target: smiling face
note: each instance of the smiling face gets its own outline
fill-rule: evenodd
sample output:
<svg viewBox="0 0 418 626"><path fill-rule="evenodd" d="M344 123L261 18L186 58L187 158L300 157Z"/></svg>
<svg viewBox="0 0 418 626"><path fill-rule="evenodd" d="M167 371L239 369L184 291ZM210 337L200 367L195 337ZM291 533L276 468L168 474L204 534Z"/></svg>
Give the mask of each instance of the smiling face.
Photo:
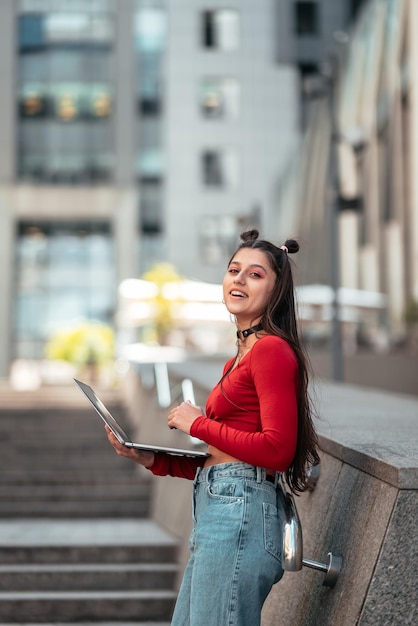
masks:
<svg viewBox="0 0 418 626"><path fill-rule="evenodd" d="M223 292L225 304L229 312L235 316L239 329L244 329L257 323L263 314L276 282L276 273L271 267L268 257L262 250L251 248L241 248L235 255L229 265L223 281Z"/></svg>

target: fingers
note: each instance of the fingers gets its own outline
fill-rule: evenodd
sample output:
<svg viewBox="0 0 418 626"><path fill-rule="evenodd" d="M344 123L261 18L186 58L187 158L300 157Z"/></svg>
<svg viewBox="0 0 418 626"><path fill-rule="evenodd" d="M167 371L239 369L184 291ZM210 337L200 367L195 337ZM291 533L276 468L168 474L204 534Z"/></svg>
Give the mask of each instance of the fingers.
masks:
<svg viewBox="0 0 418 626"><path fill-rule="evenodd" d="M118 454L125 456L127 456L127 452L129 452L129 450L122 444L121 444L117 438L107 425L106 424L105 428L108 440Z"/></svg>
<svg viewBox="0 0 418 626"><path fill-rule="evenodd" d="M176 427L173 423L175 416L173 412L174 411L171 411L167 418L168 422L168 427L171 429L176 429Z"/></svg>
<svg viewBox="0 0 418 626"><path fill-rule="evenodd" d="M167 419L169 429L178 429L190 435L190 428L194 421L201 413L201 409L190 402L183 402L178 406L173 408L170 412Z"/></svg>
<svg viewBox="0 0 418 626"><path fill-rule="evenodd" d="M112 445L116 444L120 444L119 440L117 438L111 430L107 425L105 425L105 429L107 436L109 440Z"/></svg>

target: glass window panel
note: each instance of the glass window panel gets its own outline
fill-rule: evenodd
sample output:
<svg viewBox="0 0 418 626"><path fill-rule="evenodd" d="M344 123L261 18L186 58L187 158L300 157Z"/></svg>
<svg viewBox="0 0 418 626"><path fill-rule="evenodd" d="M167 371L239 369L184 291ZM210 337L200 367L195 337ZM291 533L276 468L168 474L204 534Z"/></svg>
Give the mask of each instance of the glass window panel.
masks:
<svg viewBox="0 0 418 626"><path fill-rule="evenodd" d="M23 179L51 184L73 184L75 185L100 182L106 182L111 180L114 163L112 155L105 155L91 156L87 158L74 156L59 160L51 158L40 157L39 155L34 155L30 157L26 157L21 160L19 174Z"/></svg>
<svg viewBox="0 0 418 626"><path fill-rule="evenodd" d="M239 174L238 169L238 154L233 150L227 148L222 150L208 150L203 153L202 158L202 176L203 184L209 187L220 188L233 188L237 186Z"/></svg>
<svg viewBox="0 0 418 626"><path fill-rule="evenodd" d="M163 70L162 66L163 60L163 55L158 53L142 52L138 63L137 85L138 85L141 113L148 115L154 115L159 113L161 109L162 93L162 84L161 77Z"/></svg>
<svg viewBox="0 0 418 626"><path fill-rule="evenodd" d="M82 41L109 42L112 38L112 22L109 15L104 14L100 15L94 15L83 12L78 13L74 12L68 13L50 13L46 15L44 23L45 39L46 43L65 42L78 42Z"/></svg>
<svg viewBox="0 0 418 626"><path fill-rule="evenodd" d="M48 12L52 9L57 12L58 11L66 12L71 11L85 12L90 13L107 11L111 11L114 7L114 0L31 0L20 0L19 4L21 11L35 12ZM19 0L15 0L17 4Z"/></svg>
<svg viewBox="0 0 418 626"><path fill-rule="evenodd" d="M49 0L20 0L19 7L22 12L34 12L32 11L40 12L45 11L49 6Z"/></svg>
<svg viewBox="0 0 418 626"><path fill-rule="evenodd" d="M237 118L239 111L239 104L240 90L238 81L234 79L224 78L204 78L201 83L200 90L200 104L201 110L204 116L210 119L233 118Z"/></svg>
<svg viewBox="0 0 418 626"><path fill-rule="evenodd" d="M236 216L230 215L218 215L214 216L204 216L200 221L199 227L200 243L199 247L200 253L204 262L211 264L220 262L232 254L235 248L238 234L238 224Z"/></svg>
<svg viewBox="0 0 418 626"><path fill-rule="evenodd" d="M313 35L318 36L320 28L319 21L319 7L317 2L309 1L295 2L295 32L299 35Z"/></svg>
<svg viewBox="0 0 418 626"><path fill-rule="evenodd" d="M165 48L167 35L167 30L166 11L162 9L154 7L144 7L139 10L135 16L134 29L135 40L137 49L144 51L160 51Z"/></svg>
<svg viewBox="0 0 418 626"><path fill-rule="evenodd" d="M48 54L49 76L50 81L67 82L87 82L91 80L95 82L105 81L109 81L110 76L109 59L109 55L106 51L94 49L74 50L76 49L58 50L51 49Z"/></svg>
<svg viewBox="0 0 418 626"><path fill-rule="evenodd" d="M93 124L79 121L69 125L63 124L53 121L34 122L28 121L22 123L21 136L21 143L22 157L29 156L33 154L44 155L49 154L54 157L66 156L72 153L86 155L86 156L95 155L99 156L104 153L111 153L112 128L108 121L104 120Z"/></svg>
<svg viewBox="0 0 418 626"><path fill-rule="evenodd" d="M19 97L19 114L21 118L44 118L50 116L51 103L46 92L45 86L41 84L32 84L23 89Z"/></svg>
<svg viewBox="0 0 418 626"><path fill-rule="evenodd" d="M35 53L20 55L19 64L20 83L24 85L39 82L46 83L61 82L87 83L91 82L100 83L108 83L111 77L113 57L108 51L91 48L73 49L50 49Z"/></svg>
<svg viewBox="0 0 418 626"><path fill-rule="evenodd" d="M142 177L162 177L164 170L164 152L159 148L142 151L138 158L137 167L138 174Z"/></svg>
<svg viewBox="0 0 418 626"><path fill-rule="evenodd" d="M149 117L144 119L141 123L139 127L139 144L142 150L157 149L161 149L162 141L162 129L159 120L153 117Z"/></svg>
<svg viewBox="0 0 418 626"><path fill-rule="evenodd" d="M44 19L42 15L33 14L31 15L24 15L19 17L18 28L18 38L20 49L22 50L38 49L44 47L45 40Z"/></svg>
<svg viewBox="0 0 418 626"><path fill-rule="evenodd" d="M216 10L210 10L202 12L202 44L204 48L218 49L226 51L238 49L240 44L240 17L237 11L226 9L220 9Z"/></svg>
<svg viewBox="0 0 418 626"><path fill-rule="evenodd" d="M140 205L140 219L142 232L152 233L157 233L161 231L162 227L162 215L163 189L160 181L151 181L143 180L141 184Z"/></svg>
<svg viewBox="0 0 418 626"><path fill-rule="evenodd" d="M49 76L48 65L46 62L46 55L42 53L37 54L30 54L20 55L19 60L19 72L20 82L23 86L28 82L36 83L37 82L43 82L47 81Z"/></svg>
<svg viewBox="0 0 418 626"><path fill-rule="evenodd" d="M19 98L19 108L20 116L24 118L43 117L55 117L65 122L72 122L79 119L101 119L109 117L112 112L112 96L108 84L60 83L52 85L41 83L28 83L22 88Z"/></svg>
<svg viewBox="0 0 418 626"><path fill-rule="evenodd" d="M115 277L114 246L109 230L109 226L105 224L97 225L98 229L104 229L108 232L94 232L96 225L88 224L67 225L46 223L40 226L21 226L17 244L17 290L15 302L15 331L18 347L18 356L30 358L34 357L42 358L44 342L53 330L71 323L78 318L93 318L110 322L115 305Z"/></svg>

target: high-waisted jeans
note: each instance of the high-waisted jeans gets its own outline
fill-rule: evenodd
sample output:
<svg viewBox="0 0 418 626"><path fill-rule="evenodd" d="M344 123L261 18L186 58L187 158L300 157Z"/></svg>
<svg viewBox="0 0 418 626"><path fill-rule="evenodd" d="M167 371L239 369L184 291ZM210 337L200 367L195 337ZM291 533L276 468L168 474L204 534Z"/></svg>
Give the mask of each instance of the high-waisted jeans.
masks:
<svg viewBox="0 0 418 626"><path fill-rule="evenodd" d="M260 624L262 606L273 584L280 580L283 574L281 563L283 504L275 484L265 479L265 470L240 462L233 462L198 469L193 484L193 527L189 542L190 556L184 575L171 624L175 626L256 626Z"/></svg>

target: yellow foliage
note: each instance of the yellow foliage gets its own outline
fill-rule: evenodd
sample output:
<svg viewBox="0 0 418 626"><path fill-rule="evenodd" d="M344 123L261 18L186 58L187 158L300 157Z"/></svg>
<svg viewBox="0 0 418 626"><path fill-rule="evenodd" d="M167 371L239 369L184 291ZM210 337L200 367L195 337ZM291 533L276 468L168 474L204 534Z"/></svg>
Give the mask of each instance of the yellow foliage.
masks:
<svg viewBox="0 0 418 626"><path fill-rule="evenodd" d="M46 356L50 359L66 361L78 367L89 365L104 365L112 361L114 354L114 333L111 327L98 322L84 322L75 326L57 331L50 339L47 344L45 350Z"/></svg>
<svg viewBox="0 0 418 626"><path fill-rule="evenodd" d="M166 283L182 281L183 277L177 273L174 267L168 263L161 262L154 265L149 271L145 272L142 278L155 284L158 288L158 294L153 298L153 302L155 309L154 323L157 335L160 343L164 343L166 333L173 327L173 312L174 308L180 301L179 299L175 300L166 298L163 294L163 288Z"/></svg>
<svg viewBox="0 0 418 626"><path fill-rule="evenodd" d="M144 273L145 274L141 277L145 280L152 282L161 288L165 283L174 282L182 280L182 276L177 273L173 265L167 263L161 262L155 264L151 269Z"/></svg>

